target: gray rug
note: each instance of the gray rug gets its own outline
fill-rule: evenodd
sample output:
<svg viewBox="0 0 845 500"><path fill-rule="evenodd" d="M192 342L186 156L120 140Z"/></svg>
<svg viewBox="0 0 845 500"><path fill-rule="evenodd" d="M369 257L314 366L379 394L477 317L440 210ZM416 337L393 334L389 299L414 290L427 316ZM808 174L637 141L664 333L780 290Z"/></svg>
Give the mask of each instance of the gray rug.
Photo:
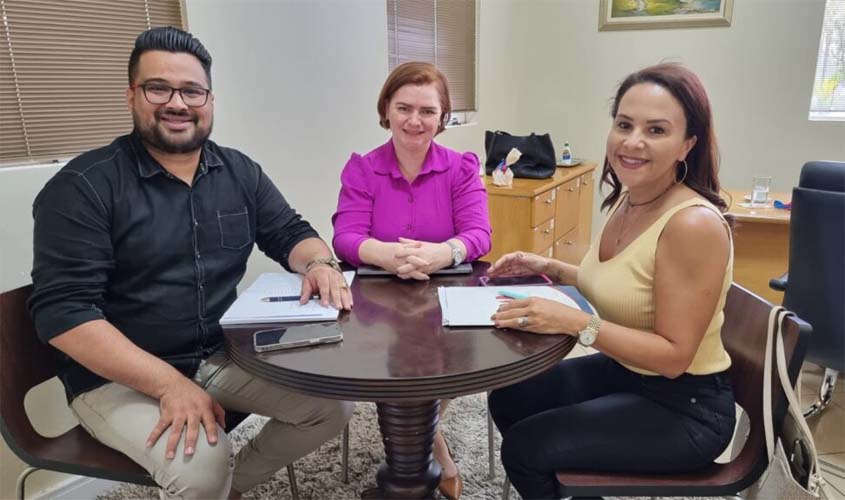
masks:
<svg viewBox="0 0 845 500"><path fill-rule="evenodd" d="M360 492L374 483L376 469L383 459L383 452L374 403L358 403L350 427L349 484L341 482L341 453L340 436L328 442L314 452L296 462L296 479L301 500L354 500L360 498ZM453 452L465 484L462 499L473 500L498 500L501 496L504 474L498 458L500 436L496 435L496 454L497 473L495 479L488 479L486 400L484 393L455 399L442 423L442 430ZM283 469L270 480L245 494L244 499L291 499L290 489L286 473ZM125 484L98 498L105 500L146 499L159 498L157 489ZM251 416L229 436L237 449L260 428L264 421L261 417ZM518 499L519 495L513 489L510 499Z"/></svg>

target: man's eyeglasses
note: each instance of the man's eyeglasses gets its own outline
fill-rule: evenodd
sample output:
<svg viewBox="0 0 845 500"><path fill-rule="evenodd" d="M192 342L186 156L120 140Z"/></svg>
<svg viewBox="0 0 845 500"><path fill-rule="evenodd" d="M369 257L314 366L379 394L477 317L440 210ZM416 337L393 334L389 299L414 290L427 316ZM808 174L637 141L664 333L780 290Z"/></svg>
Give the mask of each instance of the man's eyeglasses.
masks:
<svg viewBox="0 0 845 500"><path fill-rule="evenodd" d="M211 90L199 87L191 87L175 88L159 83L148 83L146 84L132 85L131 88L141 88L146 99L150 104L159 105L167 104L172 100L174 93L178 92L184 104L190 107L201 107L206 104Z"/></svg>

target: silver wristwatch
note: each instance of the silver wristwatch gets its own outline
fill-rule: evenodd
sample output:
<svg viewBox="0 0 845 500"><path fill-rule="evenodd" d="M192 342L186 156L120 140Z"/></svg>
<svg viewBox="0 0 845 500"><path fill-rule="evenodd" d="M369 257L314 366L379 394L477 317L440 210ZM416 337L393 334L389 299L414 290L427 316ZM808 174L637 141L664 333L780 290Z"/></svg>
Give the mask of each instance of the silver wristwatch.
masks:
<svg viewBox="0 0 845 500"><path fill-rule="evenodd" d="M578 341L582 346L589 347L595 342L602 322L598 315L593 314L585 328L578 333Z"/></svg>
<svg viewBox="0 0 845 500"><path fill-rule="evenodd" d="M464 258L463 253L458 244L450 240L444 241L451 249L452 259L452 263L451 267L456 267L462 263Z"/></svg>

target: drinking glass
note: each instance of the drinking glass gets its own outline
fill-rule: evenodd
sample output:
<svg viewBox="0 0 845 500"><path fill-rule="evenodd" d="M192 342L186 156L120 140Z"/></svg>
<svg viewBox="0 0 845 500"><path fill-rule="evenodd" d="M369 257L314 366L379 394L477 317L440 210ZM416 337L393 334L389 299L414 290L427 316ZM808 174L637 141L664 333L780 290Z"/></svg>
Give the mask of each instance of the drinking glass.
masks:
<svg viewBox="0 0 845 500"><path fill-rule="evenodd" d="M770 189L772 180L772 176L755 176L753 179L751 199L751 205L766 205L768 201L768 196Z"/></svg>

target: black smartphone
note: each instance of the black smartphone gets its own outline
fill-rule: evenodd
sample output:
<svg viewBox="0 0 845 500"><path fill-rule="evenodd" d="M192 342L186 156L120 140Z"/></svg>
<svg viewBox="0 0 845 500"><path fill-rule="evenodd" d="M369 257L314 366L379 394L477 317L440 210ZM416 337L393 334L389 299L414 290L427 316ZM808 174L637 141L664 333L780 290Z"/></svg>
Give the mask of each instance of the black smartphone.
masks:
<svg viewBox="0 0 845 500"><path fill-rule="evenodd" d="M256 331L253 336L255 352L263 352L294 348L319 344L340 342L343 338L339 325L335 322L326 322L269 329Z"/></svg>
<svg viewBox="0 0 845 500"><path fill-rule="evenodd" d="M486 276L481 276L479 279L480 283L485 286L503 286L526 285L548 285L553 283L545 274L540 274L538 275L501 276L494 277Z"/></svg>

